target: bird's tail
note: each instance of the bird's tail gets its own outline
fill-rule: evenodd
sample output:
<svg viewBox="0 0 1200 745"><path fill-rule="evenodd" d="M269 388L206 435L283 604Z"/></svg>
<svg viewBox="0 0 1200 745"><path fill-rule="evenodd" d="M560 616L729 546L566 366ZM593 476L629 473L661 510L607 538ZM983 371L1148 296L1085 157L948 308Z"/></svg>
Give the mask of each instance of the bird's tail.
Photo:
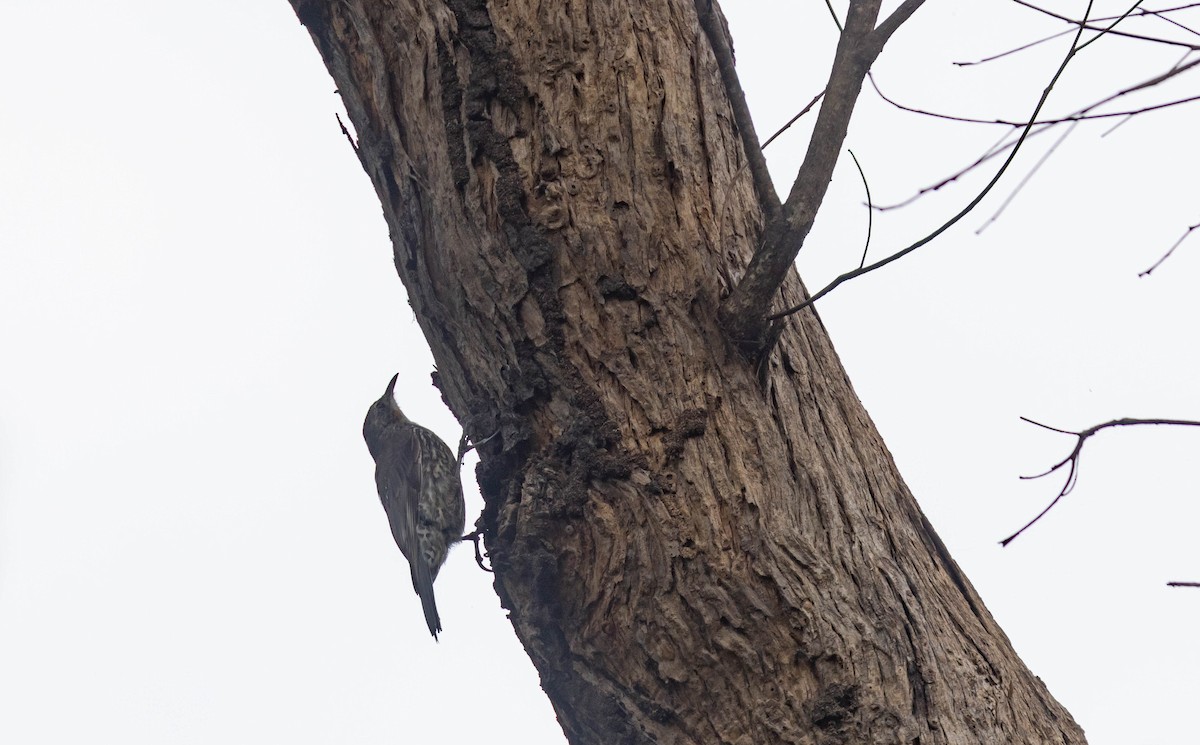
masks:
<svg viewBox="0 0 1200 745"><path fill-rule="evenodd" d="M411 570L414 589L420 598L425 618L430 632L436 640L442 628L436 605L433 587L433 575L428 566L419 560L411 563Z"/></svg>

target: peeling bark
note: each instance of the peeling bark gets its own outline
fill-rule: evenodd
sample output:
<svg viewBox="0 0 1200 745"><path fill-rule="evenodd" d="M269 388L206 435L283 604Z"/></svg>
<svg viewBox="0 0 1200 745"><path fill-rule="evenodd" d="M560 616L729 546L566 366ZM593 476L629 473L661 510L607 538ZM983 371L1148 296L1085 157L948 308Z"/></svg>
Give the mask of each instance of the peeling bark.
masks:
<svg viewBox="0 0 1200 745"><path fill-rule="evenodd" d="M475 437L501 433L483 446L477 475L487 505L481 523L496 573L495 585L571 743L1082 743L1082 732L1024 665L921 513L847 380L819 318L810 311L788 319L772 355L758 371L729 345L717 321L719 303L742 275L764 228L738 130L693 2L485 2L481 0L291 0L334 77L358 134L360 158L378 193L390 229L398 272L438 364L438 383L448 404ZM802 301L804 290L793 268L779 292L787 306Z"/></svg>

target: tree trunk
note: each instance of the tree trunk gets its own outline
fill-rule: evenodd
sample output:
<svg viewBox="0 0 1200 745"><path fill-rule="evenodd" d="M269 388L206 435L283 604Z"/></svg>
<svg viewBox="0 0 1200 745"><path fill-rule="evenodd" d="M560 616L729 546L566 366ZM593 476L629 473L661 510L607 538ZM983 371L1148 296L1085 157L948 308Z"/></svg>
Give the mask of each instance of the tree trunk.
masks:
<svg viewBox="0 0 1200 745"><path fill-rule="evenodd" d="M680 0L522 2L518 0L291 0L336 81L358 136L358 154L380 197L393 241L396 265L438 365L437 381L450 407L476 439L500 432L481 447L478 476L487 507L481 520L500 596L572 743L1081 743L1083 733L1019 659L918 508L845 375L820 320L811 309L789 319L771 356L757 365L744 360L717 325L717 306L743 272L761 236L762 216L723 85L693 3ZM804 290L794 270L780 292L784 307L802 301Z"/></svg>

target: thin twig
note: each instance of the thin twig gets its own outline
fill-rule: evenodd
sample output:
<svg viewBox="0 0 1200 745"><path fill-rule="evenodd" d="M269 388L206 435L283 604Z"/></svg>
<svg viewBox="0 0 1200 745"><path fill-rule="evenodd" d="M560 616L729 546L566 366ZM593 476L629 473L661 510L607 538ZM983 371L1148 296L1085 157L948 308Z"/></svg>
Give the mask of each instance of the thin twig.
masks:
<svg viewBox="0 0 1200 745"><path fill-rule="evenodd" d="M1097 120L1133 116L1195 102L1200 99L1200 95L1196 95L1128 110L1096 113L1072 114L1052 119L1039 120L1033 124L1037 126L1054 125L1078 121ZM885 101L905 111L950 121L966 123L1000 125L1015 128L1026 124L1019 124L1010 120L994 119L984 119L951 115L908 107L885 98ZM1125 91L1087 107L1090 109L1108 102L1115 97L1133 91ZM1188 65L1189 69L1194 65Z"/></svg>
<svg viewBox="0 0 1200 745"><path fill-rule="evenodd" d="M908 198L896 203L885 205L876 205L875 209L881 212L890 211L904 207L914 202L929 193L937 191L955 182L980 166L1011 150L1015 143L1007 140L1011 133L1005 133L999 140L987 149L975 161L936 183L922 188ZM1026 141L1030 140L1050 130L1050 126L1036 127L1030 131Z"/></svg>
<svg viewBox="0 0 1200 745"><path fill-rule="evenodd" d="M1129 115L1114 124L1099 135L1101 139L1105 138L1127 123L1133 120L1133 115Z"/></svg>
<svg viewBox="0 0 1200 745"><path fill-rule="evenodd" d="M1200 49L1200 45L1191 44L1164 38L1147 36L1128 32L1108 30L1089 25L1089 21L1087 17L1082 20L1076 20L1053 12L1037 6L1024 0L1011 0L1017 4L1031 9L1076 26L1080 29L1084 29L1106 33L1119 37L1142 41L1183 47L1193 49ZM1130 11L1118 17L1118 20L1128 16Z"/></svg>
<svg viewBox="0 0 1200 745"><path fill-rule="evenodd" d="M978 65L994 61L1016 53L1022 52L1034 47L1072 33L1072 29L1066 29L1053 34L1006 51L973 61L962 61L952 62L951 64L958 67L966 67Z"/></svg>
<svg viewBox="0 0 1200 745"><path fill-rule="evenodd" d="M803 246L825 196L846 136L855 106L860 96L863 79L880 52L887 35L882 27L876 27L882 0L851 0L821 104L805 156L781 210L767 216L760 243L732 291L723 299L718 310L718 321L726 336L751 358L756 357L767 330L766 318L776 294L789 272L794 271L795 258ZM897 11L914 5L914 0L906 0Z"/></svg>
<svg viewBox="0 0 1200 745"><path fill-rule="evenodd" d="M764 149L780 136L797 121L812 109L815 105L825 94L825 90L822 90L804 107L786 123L773 134L762 144L761 149Z"/></svg>
<svg viewBox="0 0 1200 745"><path fill-rule="evenodd" d="M1200 588L1200 582L1184 581L1173 581L1165 583L1170 587L1185 587Z"/></svg>
<svg viewBox="0 0 1200 745"><path fill-rule="evenodd" d="M1167 14L1184 10L1188 10L1200 6L1200 3L1192 3L1185 5L1167 9L1156 10L1139 8L1134 12L1125 14L1130 18L1139 17L1151 17L1169 24L1195 36L1200 36L1198 32L1183 24L1171 18ZM1066 29L1056 33L999 53L973 61L956 61L951 64L960 67L964 67L978 65L994 61L1032 48L1070 33L1073 29ZM1110 21L1121 16L1111 16L1094 19L1095 22Z"/></svg>
<svg viewBox="0 0 1200 745"><path fill-rule="evenodd" d="M1067 468L1067 477L1060 491L1050 503L1031 520L1018 530L1000 542L1000 546L1006 546L1039 521L1068 494L1073 490L1078 478L1080 457L1084 443L1092 436L1105 429L1116 427L1143 425L1160 425L1200 427L1200 421L1172 419L1148 419L1126 418L1113 420L1076 432L1050 426L1022 416L1023 421L1054 432L1073 436L1077 438L1074 447L1069 455L1043 472L1027 476L1021 476L1021 480L1033 480L1048 476L1063 468Z"/></svg>
<svg viewBox="0 0 1200 745"><path fill-rule="evenodd" d="M1138 109L1115 112L1068 116L1057 119L1039 121L1029 135L1030 138L1038 136L1058 124L1096 119L1123 117L1122 124L1130 118L1142 114L1200 101L1200 95L1198 95L1163 103L1146 106ZM990 149L972 163L934 184L922 188L911 196L899 202L876 206L879 211L889 211L909 205L928 193L937 191L961 178L986 162L991 160L1013 147L1014 143L1006 142L1001 146ZM1011 122L998 120L976 120L940 114L897 105L898 107L911 112L949 120L973 123L1000 124L1007 126L1014 126ZM1001 141L1007 140L1011 133L1006 133ZM1115 126L1104 133L1106 135L1116 128Z"/></svg>
<svg viewBox="0 0 1200 745"><path fill-rule="evenodd" d="M1141 5L1142 0L1136 0L1132 6L1119 16L1115 17L1110 24L1078 48L1081 50L1109 34L1118 24L1124 20Z"/></svg>
<svg viewBox="0 0 1200 745"><path fill-rule="evenodd" d="M793 314L811 305L845 282L894 262L933 240L951 227L972 211L979 204L998 182L1015 158L1055 85L1080 48L1079 43L1084 27L1081 25L1071 46L1049 83L1044 89L1030 117L1029 122L1023 130L1008 157L985 187L959 212L931 233L905 248L870 265L842 274L821 290L803 302L784 311L768 316L768 320L773 320ZM1092 6L1092 0L1090 0L1084 17L1086 22Z"/></svg>
<svg viewBox="0 0 1200 745"><path fill-rule="evenodd" d="M872 233L873 217L873 208L871 195L867 179L859 161L853 151L848 149L847 151L850 155L858 171L863 184L866 196L868 213L867 233L864 245L864 248L860 262L860 269L864 266L869 248Z"/></svg>
<svg viewBox="0 0 1200 745"><path fill-rule="evenodd" d="M1137 15L1150 15L1162 21L1175 26L1180 29L1195 36L1200 36L1199 32L1165 15L1170 11L1161 10L1157 11L1146 10Z"/></svg>
<svg viewBox="0 0 1200 745"><path fill-rule="evenodd" d="M1162 264L1166 259L1170 257L1173 253L1190 235L1194 231L1200 228L1200 222L1188 227L1181 237L1171 246L1165 254L1161 257L1151 266L1137 275L1143 277L1148 276Z"/></svg>
<svg viewBox="0 0 1200 745"><path fill-rule="evenodd" d="M1071 126L1046 150L1035 164L1022 178L988 220L975 231L976 235L980 235L988 227L998 219L1016 197L1038 172L1063 142L1074 130L1078 126L1078 122L1072 122Z"/></svg>
<svg viewBox="0 0 1200 745"><path fill-rule="evenodd" d="M1034 122L1035 126L1060 124L1069 122L1137 115L1196 101L1200 96L1192 96L1168 102L1154 104L1139 108L1112 112L1093 113L1094 109L1130 94L1162 83L1200 65L1200 58L1184 65L1176 64L1168 71L1128 87L1084 107L1070 114L1051 119L1044 119ZM1027 122L1001 119L988 119L947 114L914 107L903 104L885 95L871 76L870 81L879 97L890 105L903 111L945 120L964 123L997 125L1014 128L1027 126Z"/></svg>
<svg viewBox="0 0 1200 745"><path fill-rule="evenodd" d="M1161 83L1200 65L1200 59L1184 64L1182 58L1166 72L1130 86L1063 117L1055 119L1045 119L1035 123L1035 128L1028 137L1034 137L1061 123L1118 117L1124 117L1118 126L1134 116L1187 103L1200 101L1200 95L1124 111L1101 113L1092 113L1094 109L1129 94ZM930 186L924 187L911 196L899 202L875 207L880 211L889 211L909 205L927 194L938 190L956 181L983 164L1011 148L1014 144L1006 140L1014 133L1010 132L1002 136L999 141L973 162L951 175ZM989 120L949 115L907 106L892 99L882 92L873 76L867 77L881 99L895 107L908 112L959 122L1002 125L1016 129L1026 127L1025 123L1006 120ZM1105 132L1102 136L1109 134L1115 126Z"/></svg>
<svg viewBox="0 0 1200 745"><path fill-rule="evenodd" d="M831 0L825 0L826 6L834 23L840 35L844 31L843 27L832 4Z"/></svg>

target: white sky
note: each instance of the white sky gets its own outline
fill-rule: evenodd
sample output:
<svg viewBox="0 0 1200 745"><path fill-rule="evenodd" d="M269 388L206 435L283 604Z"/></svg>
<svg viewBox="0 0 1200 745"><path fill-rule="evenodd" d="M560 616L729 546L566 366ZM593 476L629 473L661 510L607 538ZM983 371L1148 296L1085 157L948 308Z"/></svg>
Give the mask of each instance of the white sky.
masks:
<svg viewBox="0 0 1200 745"><path fill-rule="evenodd" d="M468 547L455 550L437 585L446 633L432 642L376 497L360 419L399 366L404 409L454 442L460 431L427 380L433 364L401 291L375 195L333 119L341 104L311 42L285 2L55 2L7 1L0 10L5 107L0 133L0 743L377 743L457 741L552 744L564 741L534 674ZM1132 121L1101 140L1103 126L1077 130L994 226L973 235L1042 150L1032 147L984 209L916 256L839 290L819 307L846 365L923 507L1027 662L1098 744L1193 742L1200 659L1195 640L1200 592L1165 588L1168 579L1198 580L1196 456L1200 432L1143 429L1104 433L1088 444L1078 490L1008 550L996 545L1054 495L1059 483L1017 481L1065 456L1073 441L1019 423L1020 414L1071 429L1122 416L1200 417L1196 343L1200 234L1148 280L1135 277L1196 221L1197 112L1184 108ZM1062 43L1003 63L960 70L948 62L981 57L1059 29L1008 3L930 3L902 30L876 68L881 87L909 103L983 117L1026 115L1062 51ZM741 72L763 137L822 88L834 35L822 3L768 4L728 2ZM850 136L878 202L899 200L970 160L1000 132L898 115L866 93ZM846 157L800 263L811 289L856 264L865 227L860 180ZM1177 56L1117 42L1094 45L1060 84L1051 107L1060 112L1161 70ZM873 256L904 244L970 199L969 184L876 220ZM803 153L801 130L768 150L784 192ZM469 482L469 522L482 506Z"/></svg>

